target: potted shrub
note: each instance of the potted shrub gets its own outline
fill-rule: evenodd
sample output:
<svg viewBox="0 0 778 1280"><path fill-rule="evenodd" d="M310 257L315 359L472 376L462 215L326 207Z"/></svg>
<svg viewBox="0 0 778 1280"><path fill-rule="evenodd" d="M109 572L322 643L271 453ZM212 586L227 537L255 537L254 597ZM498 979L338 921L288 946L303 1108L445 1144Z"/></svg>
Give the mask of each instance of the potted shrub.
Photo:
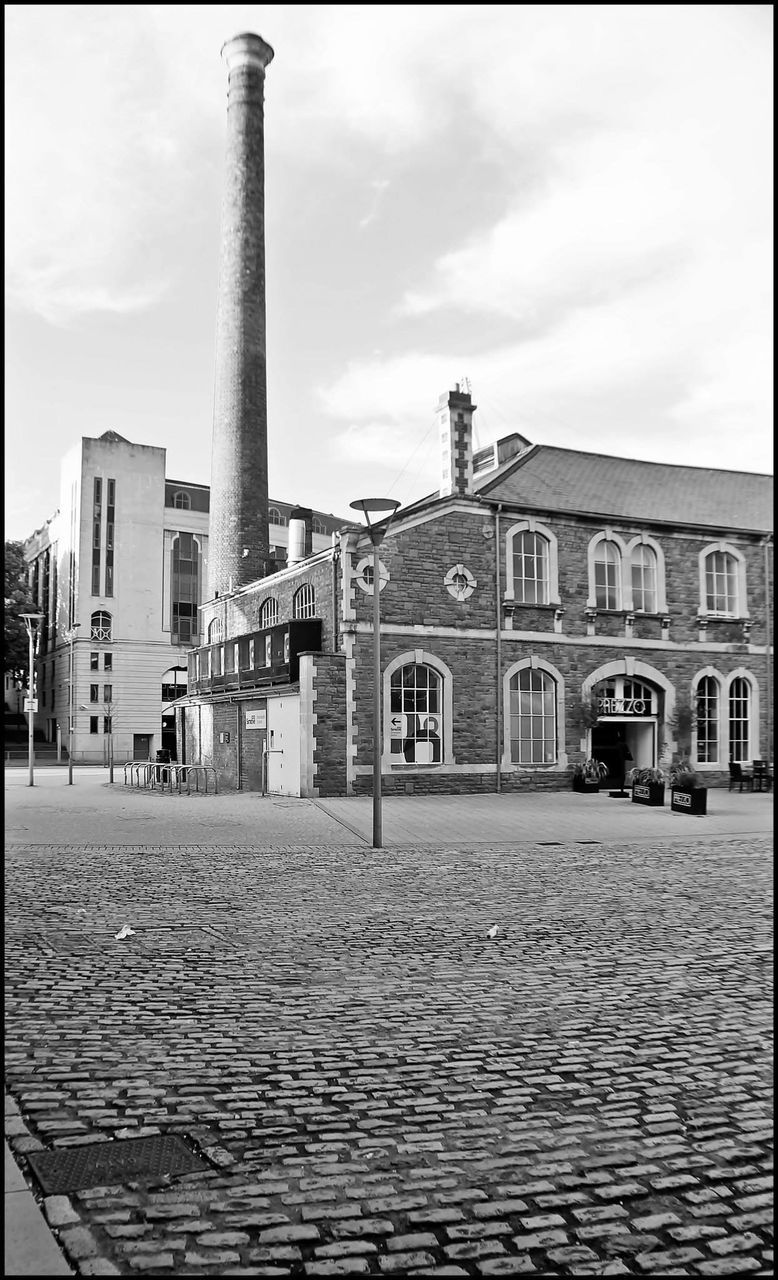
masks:
<svg viewBox="0 0 778 1280"><path fill-rule="evenodd" d="M672 766L669 778L671 793L671 811L705 816L707 810L707 788L701 776L694 768L690 760L683 758Z"/></svg>
<svg viewBox="0 0 778 1280"><path fill-rule="evenodd" d="M575 765L573 775L573 790L586 794L599 792L600 783L608 774L607 766L601 761L593 758L589 758Z"/></svg>
<svg viewBox="0 0 778 1280"><path fill-rule="evenodd" d="M628 779L632 792L632 802L655 806L664 806L665 776L662 770L658 768L636 768L631 770Z"/></svg>

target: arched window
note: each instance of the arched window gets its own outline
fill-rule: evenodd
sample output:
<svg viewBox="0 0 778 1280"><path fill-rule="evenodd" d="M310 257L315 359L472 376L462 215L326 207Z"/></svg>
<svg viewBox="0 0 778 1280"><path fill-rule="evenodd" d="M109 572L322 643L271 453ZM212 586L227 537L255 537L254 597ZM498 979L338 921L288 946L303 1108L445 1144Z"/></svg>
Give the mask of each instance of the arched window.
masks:
<svg viewBox="0 0 778 1280"><path fill-rule="evenodd" d="M278 508L271 506L268 511L268 522L278 525L282 525L285 523Z"/></svg>
<svg viewBox="0 0 778 1280"><path fill-rule="evenodd" d="M422 764L440 764L443 759L443 705L441 676L436 670L426 664L414 662L401 666L392 672L390 680L390 755L395 763Z"/></svg>
<svg viewBox="0 0 778 1280"><path fill-rule="evenodd" d="M713 763L720 760L719 723L720 709L720 695L719 684L715 677L706 675L699 680L696 690L696 757L698 763Z"/></svg>
<svg viewBox="0 0 778 1280"><path fill-rule="evenodd" d="M557 539L551 529L532 518L518 522L506 531L506 598L513 599L518 603L546 605L559 603Z"/></svg>
<svg viewBox="0 0 778 1280"><path fill-rule="evenodd" d="M187 694L187 669L180 667L172 667L163 674L162 681L162 703L170 703Z"/></svg>
<svg viewBox="0 0 778 1280"><path fill-rule="evenodd" d="M177 491L174 495L173 504L174 508L185 510L191 510L191 499L189 494L183 491Z"/></svg>
<svg viewBox="0 0 778 1280"><path fill-rule="evenodd" d="M594 551L594 595L596 608L618 610L622 608L622 561L620 548L614 541L603 537L597 544Z"/></svg>
<svg viewBox="0 0 778 1280"><path fill-rule="evenodd" d="M526 604L547 604L549 600L549 547L548 540L538 533L525 530L514 536L512 546L513 592L515 601Z"/></svg>
<svg viewBox="0 0 778 1280"><path fill-rule="evenodd" d="M91 638L99 640L112 641L112 617L110 613L101 610L94 612L91 616Z"/></svg>
<svg viewBox="0 0 778 1280"><path fill-rule="evenodd" d="M705 559L705 606L708 613L738 617L738 580L737 563L730 551L716 550L709 552Z"/></svg>
<svg viewBox="0 0 778 1280"><path fill-rule="evenodd" d="M261 606L259 618L259 628L266 628L278 624L278 600L272 597L265 600Z"/></svg>
<svg viewBox="0 0 778 1280"><path fill-rule="evenodd" d="M651 546L639 543L632 548L631 563L632 589L632 607L635 612L646 613L657 613L658 585L657 560L656 552Z"/></svg>
<svg viewBox="0 0 778 1280"><path fill-rule="evenodd" d="M739 762L749 758L750 727L750 686L745 678L738 676L730 682L728 711L729 719L729 761Z"/></svg>
<svg viewBox="0 0 778 1280"><path fill-rule="evenodd" d="M209 624L207 636L209 644L218 644L222 639L222 622L220 618L216 618Z"/></svg>
<svg viewBox="0 0 778 1280"><path fill-rule="evenodd" d="M315 616L315 597L313 585L308 582L298 589L293 598L293 618L307 618Z"/></svg>
<svg viewBox="0 0 778 1280"><path fill-rule="evenodd" d="M312 523L312 533L323 534L326 532L324 524L319 518L313 516Z"/></svg>
<svg viewBox="0 0 778 1280"><path fill-rule="evenodd" d="M555 764L558 755L557 712L557 684L549 672L527 665L515 673L509 680L509 734L511 762L525 766Z"/></svg>

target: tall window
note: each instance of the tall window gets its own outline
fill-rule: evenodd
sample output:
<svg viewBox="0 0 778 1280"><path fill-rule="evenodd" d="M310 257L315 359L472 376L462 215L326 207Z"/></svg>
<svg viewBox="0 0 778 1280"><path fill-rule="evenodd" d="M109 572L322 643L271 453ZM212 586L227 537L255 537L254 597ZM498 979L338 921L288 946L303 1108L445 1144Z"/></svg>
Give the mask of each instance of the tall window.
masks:
<svg viewBox="0 0 778 1280"><path fill-rule="evenodd" d="M172 667L162 676L161 697L163 703L170 703L183 696L187 693L187 669L180 667Z"/></svg>
<svg viewBox="0 0 778 1280"><path fill-rule="evenodd" d="M617 610L621 608L621 553L617 544L607 539L602 539L595 548L594 559L595 600L597 608Z"/></svg>
<svg viewBox="0 0 778 1280"><path fill-rule="evenodd" d="M220 618L216 618L211 621L208 628L208 644L214 644L219 643L222 638L222 622Z"/></svg>
<svg viewBox="0 0 778 1280"><path fill-rule="evenodd" d="M512 762L524 765L551 764L557 761L557 736L556 683L551 675L543 670L526 667L517 672L511 679L509 687L510 749Z"/></svg>
<svg viewBox="0 0 778 1280"><path fill-rule="evenodd" d="M293 603L293 618L306 618L315 616L315 598L313 585L308 582L298 589L294 596Z"/></svg>
<svg viewBox="0 0 778 1280"><path fill-rule="evenodd" d="M513 539L513 582L514 596L517 601L526 604L547 604L549 600L549 547L547 539L536 533L526 530L515 535Z"/></svg>
<svg viewBox="0 0 778 1280"><path fill-rule="evenodd" d="M104 684L103 689L103 702L111 702L113 697L112 690L112 684Z"/></svg>
<svg viewBox="0 0 778 1280"><path fill-rule="evenodd" d="M91 638L107 641L112 640L112 618L111 614L102 610L94 612L91 616Z"/></svg>
<svg viewBox="0 0 778 1280"><path fill-rule="evenodd" d="M697 759L698 763L711 763L719 760L719 690L718 683L712 676L705 676L698 683L696 693Z"/></svg>
<svg viewBox="0 0 778 1280"><path fill-rule="evenodd" d="M185 510L191 509L191 499L189 494L183 491L177 491L174 496L173 503L174 508Z"/></svg>
<svg viewBox="0 0 778 1280"><path fill-rule="evenodd" d="M114 593L114 540L115 518L115 501L116 483L115 479L108 478L107 483L106 529L105 583L105 597L111 597Z"/></svg>
<svg viewBox="0 0 778 1280"><path fill-rule="evenodd" d="M102 494L102 481L100 477L95 477L93 484L93 512L92 563L91 595L100 595L100 566L101 544Z"/></svg>
<svg viewBox="0 0 778 1280"><path fill-rule="evenodd" d="M190 533L177 533L173 541L172 550L171 594L172 598L172 629L173 642L181 644L192 643L198 632L197 620L199 563L199 549L197 541Z"/></svg>
<svg viewBox="0 0 778 1280"><path fill-rule="evenodd" d="M631 565L633 609L637 612L654 614L657 610L657 557L652 547L644 544L638 544L632 549Z"/></svg>
<svg viewBox="0 0 778 1280"><path fill-rule="evenodd" d="M392 673L390 681L390 754L412 764L440 763L442 759L443 737L442 688L441 676L432 668L424 664L412 663L401 667Z"/></svg>
<svg viewBox="0 0 778 1280"><path fill-rule="evenodd" d="M729 693L729 748L731 761L739 762L749 758L749 737L750 689L747 681L742 677L736 677L731 683Z"/></svg>
<svg viewBox="0 0 778 1280"><path fill-rule="evenodd" d="M259 628L265 628L278 624L278 601L274 598L268 598L263 603L260 610L259 621Z"/></svg>
<svg viewBox="0 0 778 1280"><path fill-rule="evenodd" d="M706 606L709 613L723 614L737 616L737 564L734 556L725 551L713 551L706 557L705 568Z"/></svg>
<svg viewBox="0 0 778 1280"><path fill-rule="evenodd" d="M99 670L99 652L90 652L90 669L95 671Z"/></svg>

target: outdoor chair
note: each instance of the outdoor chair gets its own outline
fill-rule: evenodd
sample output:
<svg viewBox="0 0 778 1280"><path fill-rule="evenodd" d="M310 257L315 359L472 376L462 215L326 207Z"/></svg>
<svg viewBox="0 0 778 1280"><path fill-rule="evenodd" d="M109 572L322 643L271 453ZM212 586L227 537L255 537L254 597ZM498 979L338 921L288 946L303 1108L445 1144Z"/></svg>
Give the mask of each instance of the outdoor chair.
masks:
<svg viewBox="0 0 778 1280"><path fill-rule="evenodd" d="M737 784L741 793L745 789L753 792L754 786L754 778L750 775L744 775L740 762L729 762L729 769L730 776L729 783L729 790L732 791Z"/></svg>
<svg viewBox="0 0 778 1280"><path fill-rule="evenodd" d="M770 791L772 786L772 775L769 770L765 760L753 760L753 779L754 789L760 791Z"/></svg>

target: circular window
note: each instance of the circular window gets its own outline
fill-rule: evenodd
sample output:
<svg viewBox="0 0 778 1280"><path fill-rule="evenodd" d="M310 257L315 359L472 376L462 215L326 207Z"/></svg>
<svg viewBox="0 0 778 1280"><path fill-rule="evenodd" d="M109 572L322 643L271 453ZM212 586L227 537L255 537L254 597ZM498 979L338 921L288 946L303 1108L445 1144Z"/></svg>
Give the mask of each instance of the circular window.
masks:
<svg viewBox="0 0 778 1280"><path fill-rule="evenodd" d="M355 571L355 579L358 586L367 594L373 594L374 565L372 557L365 557L356 564ZM389 572L385 565L379 560L380 591L383 591L390 577Z"/></svg>
<svg viewBox="0 0 778 1280"><path fill-rule="evenodd" d="M462 564L457 564L451 568L445 576L443 581L450 595L457 601L463 601L472 595L477 585L477 581L473 574Z"/></svg>

